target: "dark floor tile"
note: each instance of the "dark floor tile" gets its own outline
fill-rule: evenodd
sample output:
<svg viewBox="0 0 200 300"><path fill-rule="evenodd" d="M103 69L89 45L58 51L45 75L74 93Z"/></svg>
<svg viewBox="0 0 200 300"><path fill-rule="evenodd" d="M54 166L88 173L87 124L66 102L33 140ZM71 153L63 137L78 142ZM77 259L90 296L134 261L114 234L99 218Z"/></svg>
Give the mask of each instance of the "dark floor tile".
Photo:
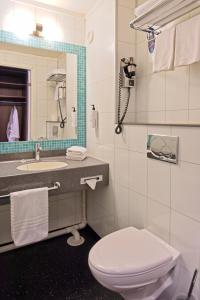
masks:
<svg viewBox="0 0 200 300"><path fill-rule="evenodd" d="M0 300L61 300L121 300L122 298L101 286L94 278L91 273L88 266L88 253L92 246L98 241L99 237L88 227L80 232L85 237L86 241L83 246L75 247L71 247L66 244L67 236L62 236L9 252L0 254Z"/></svg>

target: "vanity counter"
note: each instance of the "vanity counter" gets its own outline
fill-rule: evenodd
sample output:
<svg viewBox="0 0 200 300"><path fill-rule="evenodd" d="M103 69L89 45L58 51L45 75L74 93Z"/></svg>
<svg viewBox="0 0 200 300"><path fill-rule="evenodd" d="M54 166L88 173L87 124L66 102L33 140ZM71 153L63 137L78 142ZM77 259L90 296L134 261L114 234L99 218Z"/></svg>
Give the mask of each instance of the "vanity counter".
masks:
<svg viewBox="0 0 200 300"><path fill-rule="evenodd" d="M55 194L71 192L79 191L90 188L86 185L80 185L80 179L84 177L103 175L103 181L97 183L97 187L108 185L109 177L109 165L104 162L91 157L89 157L82 161L76 161L68 160L63 156L58 156L56 157L42 158L41 161L55 161L64 162L68 164L66 167L59 169L40 171L25 171L17 170L17 167L24 164L36 162L33 160L19 161L8 161L0 162L0 195L8 194L11 192L28 189L42 187L47 186L51 187L55 182L60 182L61 186L57 191L51 191L51 195Z"/></svg>

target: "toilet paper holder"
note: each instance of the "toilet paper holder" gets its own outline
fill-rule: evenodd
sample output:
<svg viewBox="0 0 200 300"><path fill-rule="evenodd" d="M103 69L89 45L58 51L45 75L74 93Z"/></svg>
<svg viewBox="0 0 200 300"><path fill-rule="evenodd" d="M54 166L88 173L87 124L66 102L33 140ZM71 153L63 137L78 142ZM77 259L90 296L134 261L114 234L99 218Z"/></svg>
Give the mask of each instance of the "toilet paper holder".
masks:
<svg viewBox="0 0 200 300"><path fill-rule="evenodd" d="M100 182L103 181L103 175L97 175L95 176L85 177L80 179L80 184L82 185L86 184L88 180L95 179L96 179L96 182Z"/></svg>

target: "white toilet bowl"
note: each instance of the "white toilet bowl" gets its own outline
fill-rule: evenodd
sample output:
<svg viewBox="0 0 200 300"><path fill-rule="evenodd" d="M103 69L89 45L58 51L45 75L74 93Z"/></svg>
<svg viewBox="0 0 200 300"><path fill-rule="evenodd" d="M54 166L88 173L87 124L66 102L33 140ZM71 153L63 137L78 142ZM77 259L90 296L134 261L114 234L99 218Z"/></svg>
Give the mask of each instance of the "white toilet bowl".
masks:
<svg viewBox="0 0 200 300"><path fill-rule="evenodd" d="M90 251L88 260L91 271L96 279L104 286L122 295L127 300L151 300L158 299L161 294L168 289L172 289L174 285L175 276L180 254L179 252L157 237L146 230L139 230L133 227L129 227L110 234L96 243Z"/></svg>

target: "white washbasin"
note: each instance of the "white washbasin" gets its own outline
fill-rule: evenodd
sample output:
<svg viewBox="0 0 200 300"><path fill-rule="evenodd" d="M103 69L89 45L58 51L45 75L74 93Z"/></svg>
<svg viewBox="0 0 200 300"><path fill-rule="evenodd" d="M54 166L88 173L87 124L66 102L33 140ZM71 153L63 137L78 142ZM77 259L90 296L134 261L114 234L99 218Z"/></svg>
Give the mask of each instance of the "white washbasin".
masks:
<svg viewBox="0 0 200 300"><path fill-rule="evenodd" d="M38 171L51 170L63 168L67 166L68 166L68 164L64 162L52 161L50 162L37 162L25 164L17 167L18 170L25 171Z"/></svg>

